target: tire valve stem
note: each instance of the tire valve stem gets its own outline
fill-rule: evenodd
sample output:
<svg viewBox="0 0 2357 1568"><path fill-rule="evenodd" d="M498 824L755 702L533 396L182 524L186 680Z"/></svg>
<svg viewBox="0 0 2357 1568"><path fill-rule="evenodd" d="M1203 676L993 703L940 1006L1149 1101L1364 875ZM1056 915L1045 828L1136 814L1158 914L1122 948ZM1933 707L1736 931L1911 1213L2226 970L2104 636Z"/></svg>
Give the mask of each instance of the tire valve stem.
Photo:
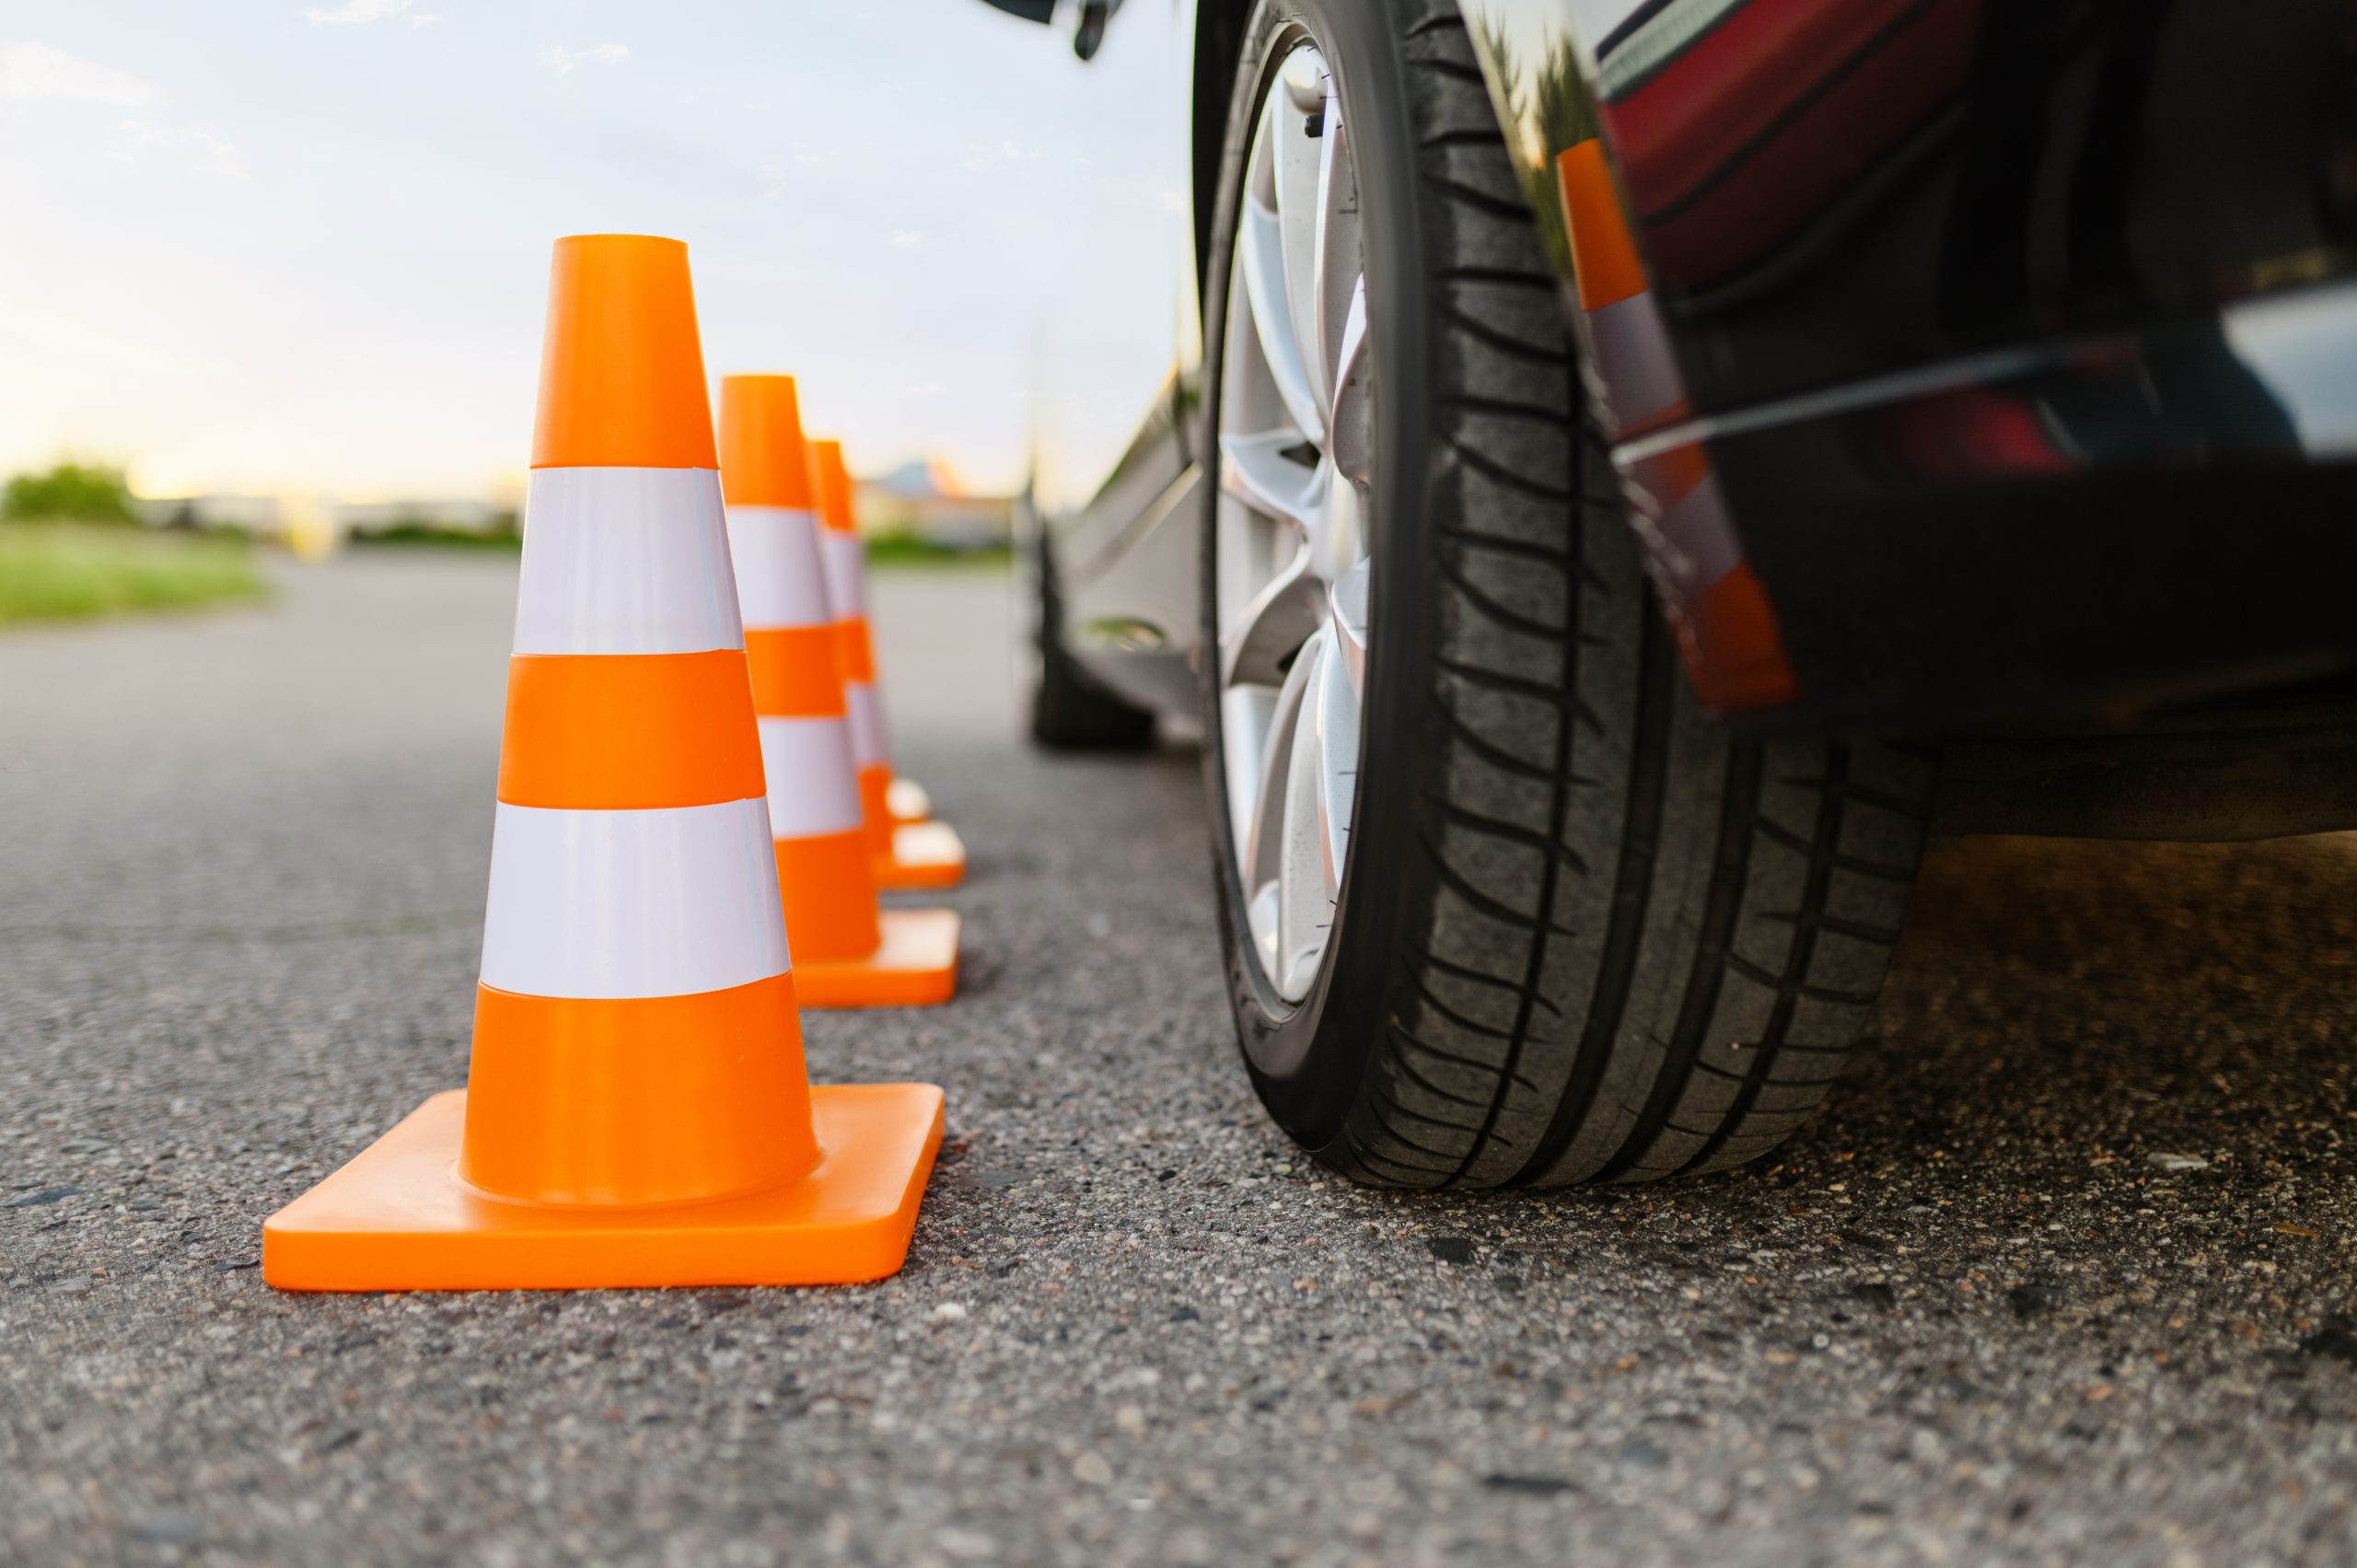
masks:
<svg viewBox="0 0 2357 1568"><path fill-rule="evenodd" d="M1304 131L1306 135L1311 138L1322 138L1324 117L1322 111L1308 114L1305 117Z"/></svg>

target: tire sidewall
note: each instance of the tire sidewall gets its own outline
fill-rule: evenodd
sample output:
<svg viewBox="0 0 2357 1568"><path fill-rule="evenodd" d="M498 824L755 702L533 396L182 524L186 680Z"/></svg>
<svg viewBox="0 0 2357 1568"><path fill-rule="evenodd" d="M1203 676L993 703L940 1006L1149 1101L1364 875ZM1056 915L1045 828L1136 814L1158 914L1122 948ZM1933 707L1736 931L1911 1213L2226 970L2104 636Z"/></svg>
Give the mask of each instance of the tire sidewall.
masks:
<svg viewBox="0 0 2357 1568"><path fill-rule="evenodd" d="M1353 818L1325 958L1308 995L1296 1005L1279 998L1256 957L1233 844L1218 699L1217 482L1203 486L1203 720L1216 894L1231 1000L1248 1070L1273 1118L1295 1140L1318 1154L1334 1144L1388 1016L1411 909L1423 905L1415 807L1435 749L1418 743L1437 630L1425 581L1431 344L1425 253L1408 99L1393 5L1335 0L1262 0L1248 27L1225 127L1205 278L1203 450L1215 468L1229 290L1246 165L1258 111L1280 62L1304 36L1317 43L1339 82L1358 187L1375 393L1369 517L1371 631Z"/></svg>

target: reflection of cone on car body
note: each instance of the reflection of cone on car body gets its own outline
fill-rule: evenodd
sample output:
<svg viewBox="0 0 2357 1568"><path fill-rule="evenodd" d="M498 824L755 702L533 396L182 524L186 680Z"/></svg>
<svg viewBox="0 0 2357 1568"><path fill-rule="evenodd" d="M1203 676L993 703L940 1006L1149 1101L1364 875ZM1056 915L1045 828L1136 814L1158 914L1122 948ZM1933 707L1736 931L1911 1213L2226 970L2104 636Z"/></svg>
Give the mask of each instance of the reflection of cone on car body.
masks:
<svg viewBox="0 0 2357 1568"><path fill-rule="evenodd" d="M850 1283L891 1274L901 1264L941 1132L941 1090L919 1084L808 1086L684 246L642 236L588 236L558 242L552 276L469 1088L437 1096L264 1226L264 1278L284 1288L350 1290Z"/></svg>
<svg viewBox="0 0 2357 1568"><path fill-rule="evenodd" d="M922 1005L946 1001L955 991L959 917L947 910L878 910L873 850L855 770L835 631L824 582L811 471L791 377L734 375L721 383L721 452L727 519L788 934L795 951L797 991L804 1005Z"/></svg>
<svg viewBox="0 0 2357 1568"><path fill-rule="evenodd" d="M864 547L853 518L851 482L839 441L812 442L813 471L824 529L821 545L828 593L836 622L847 707L864 808L879 885L887 889L949 887L963 881L967 859L962 841L948 825L934 821L908 822L897 817L892 797L896 783L883 726L867 602ZM913 809L919 798L902 790L901 807Z"/></svg>
<svg viewBox="0 0 2357 1568"><path fill-rule="evenodd" d="M1795 691L1773 612L1759 578L1745 561L1707 452L1698 441L1621 460L1624 487L1697 693L1712 707L1729 712L1790 702ZM1585 334L1605 413L1619 444L1680 419L1688 407L1669 337L1632 240L1600 141L1588 140L1563 150L1556 160Z"/></svg>

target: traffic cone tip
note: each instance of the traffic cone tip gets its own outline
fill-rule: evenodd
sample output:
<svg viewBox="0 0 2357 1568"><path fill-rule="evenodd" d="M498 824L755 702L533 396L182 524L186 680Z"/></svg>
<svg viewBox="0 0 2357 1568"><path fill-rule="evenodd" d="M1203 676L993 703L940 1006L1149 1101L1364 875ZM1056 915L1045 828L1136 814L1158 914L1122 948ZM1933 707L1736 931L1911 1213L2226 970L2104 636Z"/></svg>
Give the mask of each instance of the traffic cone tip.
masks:
<svg viewBox="0 0 2357 1568"><path fill-rule="evenodd" d="M730 505L762 505L809 511L816 506L809 458L800 419L796 384L790 375L730 375L722 380L720 449L726 495Z"/></svg>
<svg viewBox="0 0 2357 1568"><path fill-rule="evenodd" d="M718 470L686 247L681 241L654 236L602 234L561 238L554 246L531 467L537 469L591 467Z"/></svg>

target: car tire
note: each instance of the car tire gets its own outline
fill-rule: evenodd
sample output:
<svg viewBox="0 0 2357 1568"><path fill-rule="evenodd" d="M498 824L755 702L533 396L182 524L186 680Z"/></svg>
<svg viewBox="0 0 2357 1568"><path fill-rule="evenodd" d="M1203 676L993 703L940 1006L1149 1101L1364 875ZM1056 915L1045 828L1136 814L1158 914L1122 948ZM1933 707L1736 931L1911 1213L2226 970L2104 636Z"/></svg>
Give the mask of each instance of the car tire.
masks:
<svg viewBox="0 0 2357 1568"><path fill-rule="evenodd" d="M1281 1128L1328 1166L1368 1184L1421 1189L1646 1179L1726 1167L1771 1149L1810 1116L1838 1075L1882 981L1915 876L1936 763L1922 748L1868 740L1735 740L1701 708L1685 679L1588 403L1576 345L1457 8L1446 0L1262 0L1247 27L1222 156L1207 270L1205 403L1214 431L1245 154L1280 52L1307 34L1330 65L1355 157L1376 389L1367 553L1372 616L1351 830L1319 970L1298 1003L1280 997L1251 942L1225 777L1216 659L1207 658L1203 708L1218 902L1234 1014L1251 1081ZM1203 532L1206 647L1217 646L1218 528Z"/></svg>
<svg viewBox="0 0 2357 1568"><path fill-rule="evenodd" d="M1029 733L1034 742L1046 749L1067 750L1134 750L1153 746L1157 733L1154 714L1111 695L1090 681L1064 644L1062 608L1056 587L1051 549L1042 535L1026 552L1028 582L1022 590L1029 602L1031 622L1028 640Z"/></svg>

